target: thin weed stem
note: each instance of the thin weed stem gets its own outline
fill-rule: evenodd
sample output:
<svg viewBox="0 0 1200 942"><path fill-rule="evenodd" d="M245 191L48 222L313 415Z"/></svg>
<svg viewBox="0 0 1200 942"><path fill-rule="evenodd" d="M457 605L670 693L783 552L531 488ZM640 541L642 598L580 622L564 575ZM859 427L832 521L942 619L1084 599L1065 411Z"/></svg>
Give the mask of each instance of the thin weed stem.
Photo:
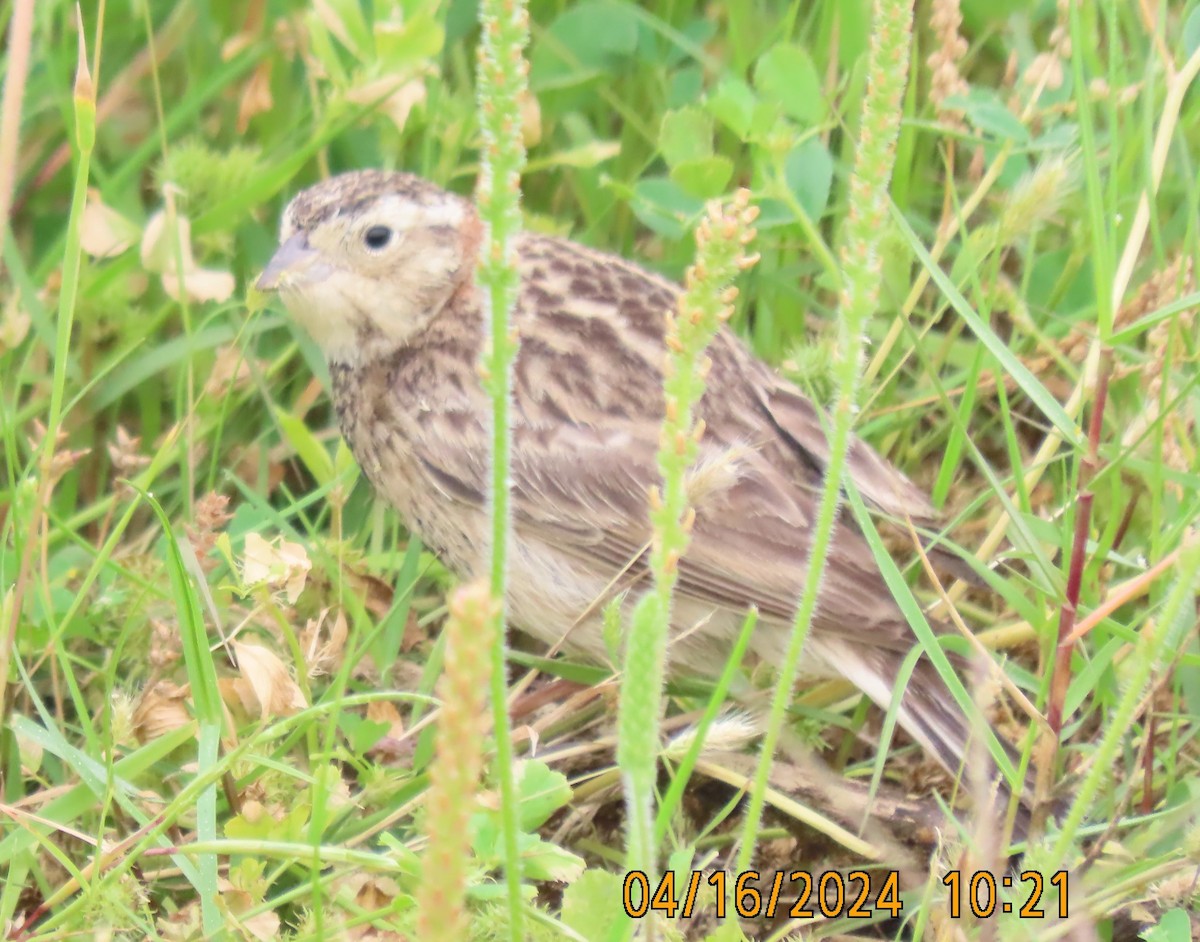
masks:
<svg viewBox="0 0 1200 942"><path fill-rule="evenodd" d="M653 537L649 559L655 587L635 607L627 639L618 718L619 735L618 762L623 775L627 813L627 854L630 868L651 872L657 865L654 802L672 598L680 561L686 552L695 515L689 495L688 476L698 457L705 424L694 414L704 392L710 363L705 352L723 323L732 315L738 290L730 285L737 274L758 261L745 250L753 238L757 208L749 205L749 192L741 189L727 206L714 201L696 231L696 263L689 269L676 311L667 313L666 352L663 368L665 409L657 458L663 486L650 494Z"/></svg>
<svg viewBox="0 0 1200 942"><path fill-rule="evenodd" d="M789 643L777 680L742 835L737 868L740 873L750 868L763 812L769 772L798 673L800 657L816 611L824 565L832 540L841 497L842 476L852 423L856 413L865 328L877 302L881 271L880 244L888 225L888 188L892 172L910 56L913 5L902 0L875 0L862 122L849 191L850 202L840 254L843 273L835 367L837 394L825 476L810 549L804 586Z"/></svg>
<svg viewBox="0 0 1200 942"><path fill-rule="evenodd" d="M511 370L519 339L510 319L519 281L513 261L514 239L520 229L520 177L526 157L521 131L521 100L526 91L529 66L523 54L529 37L529 16L523 0L483 0L479 10L481 37L477 75L478 114L483 137L483 160L477 194L480 216L487 229L477 272L490 323L490 346L480 366L492 401L492 471L490 588L494 599L491 688L496 756L495 770L500 792L510 936L515 942L523 940L520 855L512 747L507 706L507 651L505 635L505 601L510 523L510 438Z"/></svg>

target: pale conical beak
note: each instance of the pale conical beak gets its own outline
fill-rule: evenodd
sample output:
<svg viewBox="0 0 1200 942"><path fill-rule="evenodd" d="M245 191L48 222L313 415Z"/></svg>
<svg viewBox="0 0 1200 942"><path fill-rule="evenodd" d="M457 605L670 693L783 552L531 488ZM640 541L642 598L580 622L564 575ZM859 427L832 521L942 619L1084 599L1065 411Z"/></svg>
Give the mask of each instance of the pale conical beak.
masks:
<svg viewBox="0 0 1200 942"><path fill-rule="evenodd" d="M298 273L310 265L317 258L317 252L308 244L306 232L296 232L279 247L257 281L256 286L259 291L274 291L279 289L289 276Z"/></svg>

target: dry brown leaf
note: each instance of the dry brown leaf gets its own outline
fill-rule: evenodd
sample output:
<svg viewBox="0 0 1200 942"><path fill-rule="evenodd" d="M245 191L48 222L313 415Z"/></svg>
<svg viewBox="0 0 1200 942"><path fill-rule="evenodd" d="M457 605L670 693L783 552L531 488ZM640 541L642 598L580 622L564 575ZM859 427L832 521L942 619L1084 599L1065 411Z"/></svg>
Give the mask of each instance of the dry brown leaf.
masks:
<svg viewBox="0 0 1200 942"><path fill-rule="evenodd" d="M294 604L304 587L308 573L311 569L311 563L302 545L281 539L279 545L279 558L285 570L286 575L283 583L285 595L290 603Z"/></svg>
<svg viewBox="0 0 1200 942"><path fill-rule="evenodd" d="M185 902L177 911L164 913L156 918L156 928L161 938L167 942L189 942L204 938L198 899Z"/></svg>
<svg viewBox="0 0 1200 942"><path fill-rule="evenodd" d="M104 203L98 190L89 187L80 226L81 247L89 255L96 258L114 257L123 253L137 242L141 231L138 225Z"/></svg>
<svg viewBox="0 0 1200 942"><path fill-rule="evenodd" d="M361 600L366 610L381 620L391 611L394 599L395 588L393 584L377 577L368 572L357 569L347 570L347 579L354 587L356 594Z"/></svg>
<svg viewBox="0 0 1200 942"><path fill-rule="evenodd" d="M253 442L247 445L234 447L230 452L234 473L243 480L258 480L261 471L265 465L266 479L263 485L266 494L272 494L283 480L287 470L284 464L273 457L273 450L267 449L259 442Z"/></svg>
<svg viewBox="0 0 1200 942"><path fill-rule="evenodd" d="M408 654L419 645L429 640L430 635L426 629L422 628L415 612L410 610L407 618L401 643L401 651Z"/></svg>
<svg viewBox="0 0 1200 942"><path fill-rule="evenodd" d="M19 296L15 293L6 300L3 313L0 317L0 353L14 349L23 342L28 333L31 323L31 317L19 306Z"/></svg>
<svg viewBox="0 0 1200 942"><path fill-rule="evenodd" d="M160 210L150 218L143 234L140 249L142 264L149 271L160 275L164 289L172 298L179 299L183 296L199 301L223 301L231 297L236 285L232 274L226 271L202 268L195 263L190 236L190 221L181 214ZM174 216L174 226L169 220Z"/></svg>
<svg viewBox="0 0 1200 942"><path fill-rule="evenodd" d="M280 937L279 933L281 922L279 915L270 909L249 918L239 918L239 923L249 934L263 942L272 942Z"/></svg>
<svg viewBox="0 0 1200 942"><path fill-rule="evenodd" d="M236 345L223 345L218 351L204 388L205 393L214 397L235 390L244 389L250 385L253 375L244 350L239 349Z"/></svg>
<svg viewBox="0 0 1200 942"><path fill-rule="evenodd" d="M223 879L218 884L220 901L232 918L252 937L267 942L279 938L280 918L274 911L268 910L245 919L242 914L248 912L258 904L259 900L245 890L237 887Z"/></svg>
<svg viewBox="0 0 1200 942"><path fill-rule="evenodd" d="M324 609L317 619L309 619L300 635L301 646L305 653L306 667L309 678L332 673L341 666L348 629L348 625L343 611L339 610L332 620L328 619L329 609ZM322 629L327 627L327 634Z"/></svg>
<svg viewBox="0 0 1200 942"><path fill-rule="evenodd" d="M243 581L250 585L264 583L273 588L282 588L289 604L294 604L304 588L312 564L302 546L279 537L277 543L269 543L256 533L251 532L246 536L243 560Z"/></svg>
<svg viewBox="0 0 1200 942"><path fill-rule="evenodd" d="M341 16L327 0L313 0L311 7L312 15L348 49L355 50L359 46L352 37Z"/></svg>
<svg viewBox="0 0 1200 942"><path fill-rule="evenodd" d="M178 628L175 623L156 618L151 620L151 640L149 658L152 669L161 674L166 673L169 668L182 657L182 641Z"/></svg>
<svg viewBox="0 0 1200 942"><path fill-rule="evenodd" d="M178 686L166 681L160 681L144 691L133 713L134 729L139 741L144 744L182 727L192 725L194 721L187 705L190 698L190 685Z"/></svg>
<svg viewBox="0 0 1200 942"><path fill-rule="evenodd" d="M426 100L426 85L423 77L414 78L401 83L396 75L389 75L371 81L353 88L346 93L346 98L352 103L368 105L375 104L377 109L388 116L398 131L403 131L412 109Z"/></svg>
<svg viewBox="0 0 1200 942"><path fill-rule="evenodd" d="M269 111L274 104L270 86L273 59L265 56L259 63L242 89L239 101L236 127L239 134L245 133L252 118L257 115Z"/></svg>
<svg viewBox="0 0 1200 942"><path fill-rule="evenodd" d="M257 533L251 532L246 535L244 543L242 578L246 584L255 584L268 581L272 574L272 568L276 560L276 555L273 547Z"/></svg>
<svg viewBox="0 0 1200 942"><path fill-rule="evenodd" d="M239 30L223 44L221 51L222 61L228 62L259 39L267 16L267 0L249 0L239 6L243 12L241 18L242 24Z"/></svg>
<svg viewBox="0 0 1200 942"><path fill-rule="evenodd" d="M182 265L185 270L195 265L191 247L190 222L186 217L176 215L174 230L176 236L171 239L167 210L160 209L150 217L143 232L139 251L142 264L147 270L158 273L176 269L179 260L177 253L182 256Z"/></svg>
<svg viewBox="0 0 1200 942"><path fill-rule="evenodd" d="M131 477L151 462L151 458L140 453L141 440L140 436L131 436L122 424L118 424L116 431L116 441L107 443L107 451L116 471L122 476Z"/></svg>
<svg viewBox="0 0 1200 942"><path fill-rule="evenodd" d="M234 683L240 700L250 713L255 712L251 705L256 703L259 719L291 715L307 707L303 694L280 658L266 647L250 642L232 641L231 646L236 657L241 676Z"/></svg>
<svg viewBox="0 0 1200 942"><path fill-rule="evenodd" d="M258 701L251 687L239 679L230 677L219 677L218 682L218 689L227 708L245 715L252 715L258 710Z"/></svg>
<svg viewBox="0 0 1200 942"><path fill-rule="evenodd" d="M352 926L346 929L341 937L346 942L411 942L411 936L396 931L367 924Z"/></svg>
<svg viewBox="0 0 1200 942"><path fill-rule="evenodd" d="M373 701L367 704L365 714L367 719L373 722L388 724L388 731L386 735L396 739L401 738L405 732L405 727L400 712L392 701Z"/></svg>
<svg viewBox="0 0 1200 942"><path fill-rule="evenodd" d="M28 776L36 776L40 769L44 754L44 748L42 743L30 737L25 736L19 733L15 733L15 739L22 773Z"/></svg>
<svg viewBox="0 0 1200 942"><path fill-rule="evenodd" d="M389 908L394 900L402 893L397 881L384 875L355 872L335 881L335 894L343 899L350 897L356 907L366 911L377 911Z"/></svg>
<svg viewBox="0 0 1200 942"><path fill-rule="evenodd" d="M232 273L222 270L197 267L185 272L181 280L170 273L163 274L163 284L168 293L177 300L185 293L192 300L203 302L222 302L232 296L236 286Z"/></svg>
<svg viewBox="0 0 1200 942"><path fill-rule="evenodd" d="M520 726L513 730L512 736L514 743L527 740L530 744L528 755L532 757L536 756L539 743L540 743L540 735L538 731L534 726L526 724Z"/></svg>

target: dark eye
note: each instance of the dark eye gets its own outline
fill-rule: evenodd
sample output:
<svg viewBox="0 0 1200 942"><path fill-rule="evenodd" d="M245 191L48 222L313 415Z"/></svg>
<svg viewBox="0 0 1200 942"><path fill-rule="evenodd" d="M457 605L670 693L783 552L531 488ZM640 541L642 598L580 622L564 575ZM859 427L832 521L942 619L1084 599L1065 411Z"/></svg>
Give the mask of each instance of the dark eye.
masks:
<svg viewBox="0 0 1200 942"><path fill-rule="evenodd" d="M367 229L364 235L364 242L367 247L373 250L380 250L387 246L391 239L393 232L389 227L381 225L376 225Z"/></svg>

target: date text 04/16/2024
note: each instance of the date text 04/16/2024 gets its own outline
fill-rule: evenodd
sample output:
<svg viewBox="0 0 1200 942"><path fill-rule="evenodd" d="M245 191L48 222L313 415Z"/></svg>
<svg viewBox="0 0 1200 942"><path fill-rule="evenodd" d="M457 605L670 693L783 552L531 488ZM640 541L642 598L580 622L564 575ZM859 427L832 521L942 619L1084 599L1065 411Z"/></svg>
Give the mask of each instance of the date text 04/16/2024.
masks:
<svg viewBox="0 0 1200 942"><path fill-rule="evenodd" d="M665 871L653 889L645 871L632 870L625 875L621 896L626 915L637 919L654 910L670 918L691 918L703 885L712 886L713 911L716 918L726 918L731 886L732 903L738 917L748 918L784 916L791 919L848 917L867 919L878 913L897 918L903 910L898 871L829 871L817 874L802 870L760 873L752 870L733 875L723 871L692 871L685 885L677 885L674 871ZM1044 899L1052 903L1052 915L1067 918L1067 871L1056 871L1048 877L1033 869L996 877L991 871L949 871L941 881L949 890L948 908L951 919L968 915L981 918L1014 913L1020 918L1045 919ZM1016 902L1002 898L1000 890L1016 888L1023 894ZM1057 889L1057 898L1045 892L1049 887Z"/></svg>

